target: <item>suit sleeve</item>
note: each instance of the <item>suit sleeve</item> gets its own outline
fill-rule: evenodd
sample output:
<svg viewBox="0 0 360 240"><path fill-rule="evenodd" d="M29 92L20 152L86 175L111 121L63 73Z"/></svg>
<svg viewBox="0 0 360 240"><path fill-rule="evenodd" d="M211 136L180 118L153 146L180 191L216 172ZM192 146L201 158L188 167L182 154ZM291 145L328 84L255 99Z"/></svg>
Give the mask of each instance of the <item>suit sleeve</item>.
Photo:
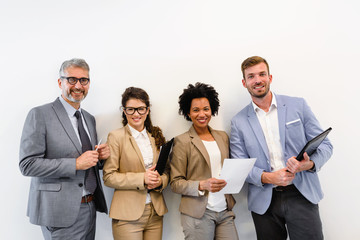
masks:
<svg viewBox="0 0 360 240"><path fill-rule="evenodd" d="M183 195L194 196L199 196L199 191L198 189L199 185L199 181L187 180L186 176L188 159L187 152L188 147L185 141L181 141L177 138L175 138L174 143L171 162L171 171L170 173L171 179L170 183L172 191Z"/></svg>
<svg viewBox="0 0 360 240"><path fill-rule="evenodd" d="M25 121L20 144L19 163L21 173L26 176L43 177L49 177L53 178L62 177L71 177L76 175L76 158L60 158L52 159L46 158L47 146L46 131L46 124L45 119L41 110L37 108L33 108L29 113Z"/></svg>
<svg viewBox="0 0 360 240"><path fill-rule="evenodd" d="M144 179L145 172L129 172L121 173L120 170L121 153L122 149L120 145L120 136L113 133L109 133L107 141L109 145L110 149L110 156L105 162L103 169L103 176L104 184L109 187L116 189L124 189L128 190L132 189L137 190L145 190Z"/></svg>
<svg viewBox="0 0 360 240"><path fill-rule="evenodd" d="M246 147L244 137L242 133L237 125L236 119L231 120L231 127L230 148L230 154L231 158L237 158L239 159L248 158L252 157L248 154ZM261 181L261 176L265 169L262 169L254 165L254 166L249 173L246 179L247 182L255 185L261 187L264 185Z"/></svg>
<svg viewBox="0 0 360 240"><path fill-rule="evenodd" d="M320 126L320 124L313 113L308 105L304 99L303 103L304 120L304 124L305 134L307 140L310 140L322 132L323 132L323 130ZM328 138L325 138L323 142L321 143L316 152L311 155L310 159L315 163L316 171L319 171L326 162L328 161L332 154L333 147L331 143Z"/></svg>

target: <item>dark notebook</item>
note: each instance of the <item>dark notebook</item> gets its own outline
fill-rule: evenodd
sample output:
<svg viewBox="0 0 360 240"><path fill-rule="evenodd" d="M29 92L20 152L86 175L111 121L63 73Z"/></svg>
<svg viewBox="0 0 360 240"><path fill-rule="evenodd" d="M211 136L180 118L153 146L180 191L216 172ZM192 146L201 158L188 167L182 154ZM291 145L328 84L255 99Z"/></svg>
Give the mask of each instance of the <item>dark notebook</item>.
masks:
<svg viewBox="0 0 360 240"><path fill-rule="evenodd" d="M155 169L160 175L162 175L165 169L167 162L170 151L171 150L174 139L173 137L172 139L163 145L161 147L160 153L158 159Z"/></svg>
<svg viewBox="0 0 360 240"><path fill-rule="evenodd" d="M332 129L331 127L329 128L320 134L309 141L307 143L300 152L296 158L299 162L300 161L303 159L303 154L306 152L308 155L309 156L313 154Z"/></svg>

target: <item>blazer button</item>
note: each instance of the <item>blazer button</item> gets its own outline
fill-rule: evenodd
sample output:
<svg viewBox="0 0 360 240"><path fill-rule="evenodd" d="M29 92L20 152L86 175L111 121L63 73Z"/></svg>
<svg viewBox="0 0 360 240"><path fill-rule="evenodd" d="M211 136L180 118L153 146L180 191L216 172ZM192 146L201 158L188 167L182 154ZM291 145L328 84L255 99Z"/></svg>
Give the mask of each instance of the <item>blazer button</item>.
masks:
<svg viewBox="0 0 360 240"><path fill-rule="evenodd" d="M78 184L79 187L83 187L83 184L81 183Z"/></svg>

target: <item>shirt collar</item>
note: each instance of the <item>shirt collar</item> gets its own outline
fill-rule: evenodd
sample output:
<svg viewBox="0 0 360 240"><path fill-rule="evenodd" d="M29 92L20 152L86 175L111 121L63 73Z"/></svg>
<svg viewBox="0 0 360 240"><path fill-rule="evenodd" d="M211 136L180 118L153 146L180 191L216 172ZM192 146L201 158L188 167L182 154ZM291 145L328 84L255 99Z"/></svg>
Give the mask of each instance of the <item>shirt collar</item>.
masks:
<svg viewBox="0 0 360 240"><path fill-rule="evenodd" d="M270 106L269 111L273 109L273 108L277 108L277 105L276 96L274 92L272 92L272 101ZM252 100L252 105L254 109L255 112L259 112L258 111L263 109L259 108Z"/></svg>
<svg viewBox="0 0 360 240"><path fill-rule="evenodd" d="M143 136L146 138L147 138L147 135L146 128L145 128L140 132L135 129L128 124L128 126L130 130L132 135L135 139L142 135Z"/></svg>
<svg viewBox="0 0 360 240"><path fill-rule="evenodd" d="M65 109L69 116L74 116L75 112L78 110L80 112L81 112L81 108L77 109L76 109L67 102L66 102L62 96L59 97L61 103L62 103Z"/></svg>

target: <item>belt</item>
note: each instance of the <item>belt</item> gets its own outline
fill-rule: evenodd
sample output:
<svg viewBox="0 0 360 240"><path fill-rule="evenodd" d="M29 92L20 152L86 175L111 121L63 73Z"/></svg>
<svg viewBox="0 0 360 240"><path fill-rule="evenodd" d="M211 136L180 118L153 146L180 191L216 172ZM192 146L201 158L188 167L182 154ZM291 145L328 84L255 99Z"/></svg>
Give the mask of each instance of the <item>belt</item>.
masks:
<svg viewBox="0 0 360 240"><path fill-rule="evenodd" d="M284 186L279 186L272 188L275 189L273 190L277 192L290 191L297 190L297 188L293 185L295 184L290 184L292 185Z"/></svg>
<svg viewBox="0 0 360 240"><path fill-rule="evenodd" d="M83 196L81 200L81 203L88 203L92 201L94 197L92 194L88 194L90 195Z"/></svg>

